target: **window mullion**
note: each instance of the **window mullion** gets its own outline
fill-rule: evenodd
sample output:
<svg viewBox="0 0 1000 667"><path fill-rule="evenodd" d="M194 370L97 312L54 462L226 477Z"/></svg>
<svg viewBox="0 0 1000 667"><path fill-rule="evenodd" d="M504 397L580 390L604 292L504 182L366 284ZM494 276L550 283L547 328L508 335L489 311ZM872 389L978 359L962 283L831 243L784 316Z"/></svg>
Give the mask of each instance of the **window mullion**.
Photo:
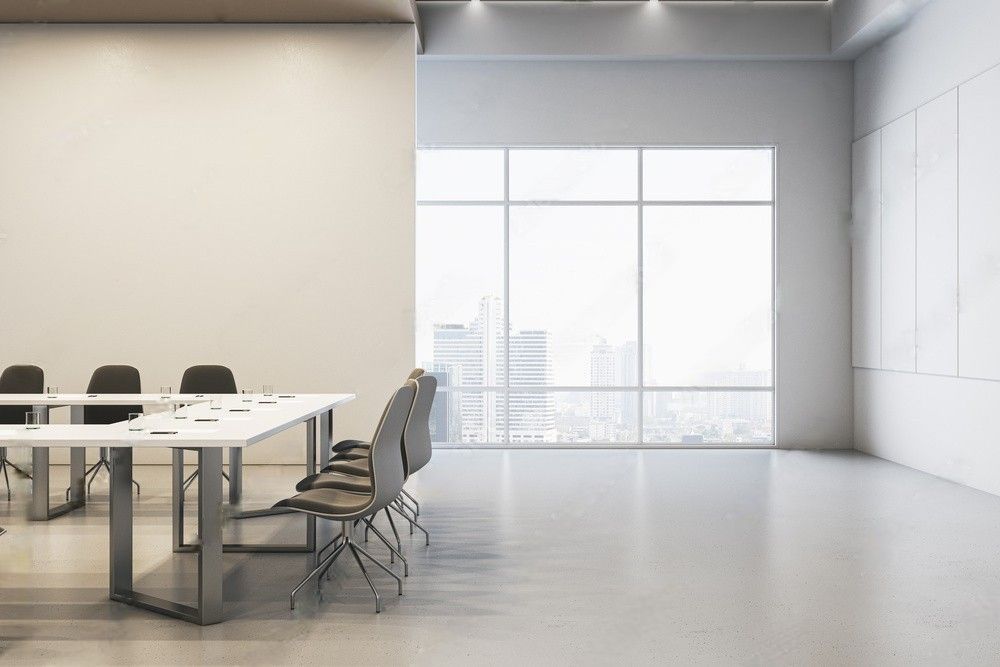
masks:
<svg viewBox="0 0 1000 667"><path fill-rule="evenodd" d="M510 163L510 148L504 148L503 155L504 178L503 191L504 203L503 228L503 254L504 258L503 277L503 301L504 305L503 330L504 355L503 366L504 380L503 385L506 389L503 394L504 410L503 428L505 443L510 444L510 372L510 195L509 191L510 177L509 169Z"/></svg>
<svg viewBox="0 0 1000 667"><path fill-rule="evenodd" d="M638 150L637 167L637 196L638 200L637 213L637 343L636 355L637 369L637 442L642 445L645 441L644 432L644 409L645 405L644 376L644 282L643 274L644 266L644 254L643 245L644 241L643 174L643 150L640 146Z"/></svg>

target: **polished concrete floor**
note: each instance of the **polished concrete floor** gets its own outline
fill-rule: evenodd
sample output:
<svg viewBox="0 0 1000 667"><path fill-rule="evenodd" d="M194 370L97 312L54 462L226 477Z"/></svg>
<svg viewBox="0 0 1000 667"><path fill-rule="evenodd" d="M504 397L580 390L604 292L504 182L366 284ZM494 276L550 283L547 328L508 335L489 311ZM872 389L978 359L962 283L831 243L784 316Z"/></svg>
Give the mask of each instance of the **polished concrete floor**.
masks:
<svg viewBox="0 0 1000 667"><path fill-rule="evenodd" d="M104 486L85 510L44 524L24 520L24 490L10 507L0 501L0 523L10 531L0 539L0 662L7 664L543 664L928 664L997 664L1000 659L1000 499L861 454L751 451L452 451L440 451L411 487L424 503L423 521L432 533L432 545L404 536L411 572L404 597L396 598L389 577L374 575L388 602L379 616L354 562L339 560L321 601L310 587L294 612L288 610L287 592L309 567L303 555L226 555L226 623L198 627L107 601L107 508ZM167 468L139 467L144 492L136 508L136 578L140 589L177 599L193 596L190 573L195 556L171 554ZM284 495L301 472L296 468L249 467L245 507L268 503ZM243 539L283 539L301 531L301 518L281 517L233 525Z"/></svg>

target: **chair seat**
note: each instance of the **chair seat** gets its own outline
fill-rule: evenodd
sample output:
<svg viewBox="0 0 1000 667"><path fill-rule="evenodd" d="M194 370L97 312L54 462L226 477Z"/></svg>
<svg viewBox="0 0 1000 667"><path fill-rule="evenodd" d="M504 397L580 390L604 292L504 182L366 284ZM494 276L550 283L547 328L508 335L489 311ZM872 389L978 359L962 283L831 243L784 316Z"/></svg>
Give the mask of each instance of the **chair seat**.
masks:
<svg viewBox="0 0 1000 667"><path fill-rule="evenodd" d="M320 473L307 476L296 485L296 491L303 492L311 489L322 488L337 489L357 493L371 493L371 487L370 478L340 473Z"/></svg>
<svg viewBox="0 0 1000 667"><path fill-rule="evenodd" d="M323 469L324 473L330 472L343 473L348 475L366 477L370 475L369 459L366 458L349 461L335 461Z"/></svg>
<svg viewBox="0 0 1000 667"><path fill-rule="evenodd" d="M371 447L370 442L354 439L346 439L348 440L343 440L335 444L332 448L332 452L344 452L355 449L363 449L367 450Z"/></svg>
<svg viewBox="0 0 1000 667"><path fill-rule="evenodd" d="M336 489L321 488L304 491L290 498L279 501L273 507L285 507L300 511L323 515L336 520L348 520L364 516L364 511L371 506L371 496Z"/></svg>
<svg viewBox="0 0 1000 667"><path fill-rule="evenodd" d="M346 461L351 461L368 458L370 449L365 448L358 448L356 449L348 450L336 453L331 458L331 462Z"/></svg>

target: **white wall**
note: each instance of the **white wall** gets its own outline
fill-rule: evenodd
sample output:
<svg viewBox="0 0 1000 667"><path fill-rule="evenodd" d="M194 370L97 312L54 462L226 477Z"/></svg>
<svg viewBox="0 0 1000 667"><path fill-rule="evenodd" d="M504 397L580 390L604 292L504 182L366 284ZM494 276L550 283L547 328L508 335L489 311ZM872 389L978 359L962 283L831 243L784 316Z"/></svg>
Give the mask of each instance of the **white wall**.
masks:
<svg viewBox="0 0 1000 667"><path fill-rule="evenodd" d="M880 192L880 277L855 268L855 294L880 290L881 308L876 315L861 302L855 301L855 349L875 330L881 331L880 364L860 363L856 356L855 387L855 442L858 449L986 490L1000 493L1000 470L996 464L995 418L1000 381L1000 225L1000 191L997 187L1000 103L1000 4L990 0L934 0L895 36L866 53L855 65L855 153L880 142L880 169L855 172L855 225L859 230L868 226L868 191Z"/></svg>
<svg viewBox="0 0 1000 667"><path fill-rule="evenodd" d="M566 61L424 61L418 64L418 142L427 143L705 144L720 143L776 144L778 152L778 278L777 438L779 446L793 448L849 447L851 442L850 295L848 220L850 205L851 66L846 63L702 63Z"/></svg>
<svg viewBox="0 0 1000 667"><path fill-rule="evenodd" d="M932 100L1000 62L1000 3L993 0L932 0L902 31L871 49L858 59L855 66L855 136L859 137L878 128Z"/></svg>
<svg viewBox="0 0 1000 667"><path fill-rule="evenodd" d="M35 362L45 369L48 382L68 391L82 391L94 366L124 362L139 367L146 391L179 384L183 368L196 363L230 364L240 384L269 383L287 391L355 391L361 399L338 414L337 435L368 435L389 390L409 372L413 354L414 26L25 25L0 27L0 233L8 236L0 245L0 364ZM249 451L247 461L299 461L304 456L298 432Z"/></svg>

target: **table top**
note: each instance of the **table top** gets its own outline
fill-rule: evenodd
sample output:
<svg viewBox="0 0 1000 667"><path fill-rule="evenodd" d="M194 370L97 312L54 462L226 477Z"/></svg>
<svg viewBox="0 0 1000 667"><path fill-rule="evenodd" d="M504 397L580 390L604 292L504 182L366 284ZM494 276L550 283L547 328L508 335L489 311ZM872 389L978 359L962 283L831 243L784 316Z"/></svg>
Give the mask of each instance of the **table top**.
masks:
<svg viewBox="0 0 1000 667"><path fill-rule="evenodd" d="M298 394L267 397L259 394L247 399L233 395L219 395L219 408L212 408L208 402L193 403L175 414L166 412L145 415L138 420L141 431L130 430L128 421L108 425L44 425L31 429L21 425L0 425L0 447L72 447L76 446L201 448L206 447L246 447L268 438L294 425L332 410L353 400L354 394ZM179 397L173 402L183 402Z"/></svg>
<svg viewBox="0 0 1000 667"><path fill-rule="evenodd" d="M62 393L54 395L46 394L0 394L0 405L22 405L55 407L62 406L97 405L164 405L176 403L194 403L212 400L216 396L205 394L95 394L67 394Z"/></svg>

